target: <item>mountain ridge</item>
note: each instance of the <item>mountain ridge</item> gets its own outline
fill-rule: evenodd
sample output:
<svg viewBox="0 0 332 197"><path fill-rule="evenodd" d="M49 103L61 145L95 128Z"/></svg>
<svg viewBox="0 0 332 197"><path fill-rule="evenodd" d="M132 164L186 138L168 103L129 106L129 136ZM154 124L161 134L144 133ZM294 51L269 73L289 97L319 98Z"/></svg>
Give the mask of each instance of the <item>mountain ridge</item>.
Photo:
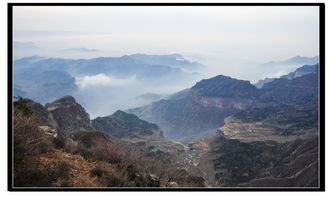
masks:
<svg viewBox="0 0 332 197"><path fill-rule="evenodd" d="M290 80L283 78L278 79L266 84L263 88L259 89L252 85L247 81L239 80L220 75L209 79L204 79L197 83L180 97L174 100L170 99L163 99L146 106L139 108L129 109L128 112L135 114L142 119L159 125L164 132L165 136L171 139L183 140L185 142L189 142L187 136L192 136L200 133L204 133L210 130L210 133L224 123L224 119L228 116L233 115L239 111L254 108L261 108L270 105L288 104L299 102L318 97L318 74L315 72L300 76Z"/></svg>

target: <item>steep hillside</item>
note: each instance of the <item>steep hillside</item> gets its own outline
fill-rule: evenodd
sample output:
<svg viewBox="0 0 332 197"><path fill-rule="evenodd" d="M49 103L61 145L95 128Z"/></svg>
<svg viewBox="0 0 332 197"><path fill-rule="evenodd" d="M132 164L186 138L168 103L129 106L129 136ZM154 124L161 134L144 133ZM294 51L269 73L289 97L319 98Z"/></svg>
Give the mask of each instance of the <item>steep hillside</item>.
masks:
<svg viewBox="0 0 332 197"><path fill-rule="evenodd" d="M106 132L115 137L120 138L141 138L147 135L153 135L157 137L161 137L162 133L158 126L139 119L138 117L132 114L129 114L119 110L112 115L105 117L98 117L91 121L95 129Z"/></svg>
<svg viewBox="0 0 332 197"><path fill-rule="evenodd" d="M215 187L318 187L318 166L319 162L318 157L318 140L317 135L306 139L298 139L288 142L282 143L278 143L274 141L244 142L238 140L228 139L221 136L215 136L205 139L206 148L202 149L202 143L196 143L191 145L198 153L198 163L201 169L205 171L205 178L208 184Z"/></svg>
<svg viewBox="0 0 332 197"><path fill-rule="evenodd" d="M137 142L119 140L103 132L90 130L86 126L82 132L79 129L81 125L76 125L75 120L71 119L74 111L78 117L85 117L86 114L83 108L79 108L72 97L64 97L45 107L51 107L64 110L60 121L56 119L61 126L59 128L71 129L76 128L76 130L65 135L55 135L44 129L45 125L48 121L47 116L53 112L45 110L41 105L30 100L22 99L18 99L14 104L14 186L21 187L204 187L204 178L195 175L194 171L189 171L190 165L180 154L185 155L183 145L176 145L164 139L163 143L157 144L153 146L141 140ZM136 117L132 123L129 119L128 127L139 128L141 120ZM120 125L126 126L126 123L122 122L120 117L129 115L127 114L116 114ZM73 124L68 124L62 119L69 120L73 120ZM48 127L58 133L50 124ZM65 111L71 109L73 111Z"/></svg>
<svg viewBox="0 0 332 197"><path fill-rule="evenodd" d="M153 103L151 105L139 108L128 110L129 113L134 113L140 118L159 125L164 132L164 135L168 138L182 141L183 142L189 142L194 139L201 137L203 133L210 132L219 126L223 122L224 118L232 114L241 110L256 106L260 106L260 103L255 100L259 93L258 90L247 81L243 81L220 75L211 79L200 81L187 92L180 96L176 96L167 100L164 99Z"/></svg>
<svg viewBox="0 0 332 197"><path fill-rule="evenodd" d="M280 78L284 78L289 79L289 80L294 79L298 77L304 76L304 75L312 73L317 73L318 71L318 69L319 65L317 64L313 64L315 65L305 65L301 67L296 69L295 71L290 73L286 75L281 76Z"/></svg>
<svg viewBox="0 0 332 197"><path fill-rule="evenodd" d="M286 103L290 103L299 102L318 97L318 73L311 73L306 75L290 80L282 78L281 79L277 79L271 82L264 85L262 89L262 92L260 96L260 100L267 102Z"/></svg>

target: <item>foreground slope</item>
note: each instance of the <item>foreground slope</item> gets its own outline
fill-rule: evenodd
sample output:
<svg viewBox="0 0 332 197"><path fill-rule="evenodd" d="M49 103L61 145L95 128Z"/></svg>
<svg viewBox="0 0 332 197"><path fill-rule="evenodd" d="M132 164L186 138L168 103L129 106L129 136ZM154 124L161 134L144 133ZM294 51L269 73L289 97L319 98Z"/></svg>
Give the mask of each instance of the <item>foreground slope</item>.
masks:
<svg viewBox="0 0 332 197"><path fill-rule="evenodd" d="M88 130L90 126L83 129L79 126L74 130L70 121L58 121L63 119L68 120L72 119L73 111L77 117L85 117L85 110L79 110L77 111L73 110L67 113L62 113L61 119L54 118L51 112L46 110L49 105L45 108L41 105L30 100L20 98L14 104L14 128L13 132L14 140L14 186L17 187L200 187L204 186L204 179L191 173L183 167L184 163L175 156L175 152L167 152L167 149L163 151L157 147L148 146L140 141L136 143L131 141L123 141L103 132L93 130ZM73 98L66 97L56 101L52 107L59 107L59 101L61 107L66 106L65 110L71 109L72 104ZM61 134L57 129L60 128L72 128L65 134ZM63 100L65 100L69 105L63 105ZM52 124L53 120L57 124Z"/></svg>

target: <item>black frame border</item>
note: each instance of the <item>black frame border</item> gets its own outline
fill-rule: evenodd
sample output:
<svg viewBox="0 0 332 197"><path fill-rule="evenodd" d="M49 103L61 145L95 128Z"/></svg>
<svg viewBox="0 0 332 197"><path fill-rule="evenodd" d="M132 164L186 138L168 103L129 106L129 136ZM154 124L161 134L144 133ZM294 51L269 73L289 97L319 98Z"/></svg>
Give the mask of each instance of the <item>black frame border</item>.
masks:
<svg viewBox="0 0 332 197"><path fill-rule="evenodd" d="M7 47L8 58L7 56L8 65L7 69L8 79L7 95L8 101L7 111L8 117L8 139L7 144L8 158L7 165L8 174L7 187L8 191L88 191L152 191L199 191L203 192L232 191L237 191L241 192L246 191L319 191L325 191L325 111L325 3L7 3ZM13 179L12 168L13 155L12 142L13 138L12 133L12 127L13 119L12 117L13 87L13 11L14 6L319 6L319 67L319 107L320 113L319 132L319 148L320 152L319 163L319 187L309 188L302 187L300 188L285 187L253 188L231 187L219 188L124 188L72 188L63 188L23 187L14 187L12 183Z"/></svg>

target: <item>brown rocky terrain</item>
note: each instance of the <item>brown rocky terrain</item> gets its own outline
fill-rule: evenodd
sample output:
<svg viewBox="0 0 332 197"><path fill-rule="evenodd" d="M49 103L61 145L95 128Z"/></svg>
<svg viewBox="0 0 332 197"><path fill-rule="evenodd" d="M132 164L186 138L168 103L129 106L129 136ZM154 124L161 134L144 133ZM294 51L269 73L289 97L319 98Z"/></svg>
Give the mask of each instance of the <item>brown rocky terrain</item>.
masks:
<svg viewBox="0 0 332 197"><path fill-rule="evenodd" d="M15 108L14 119L14 186L17 187L200 187L204 186L204 179L189 172L182 166L187 166L178 155L179 153L184 154L183 151L176 152L184 148L179 144L173 147L175 151L168 151L167 147L172 147L175 143L168 142L164 139L164 145L158 146L154 146L146 144L142 141L135 142L127 140L123 141L115 138L103 132L91 130L77 130L66 135L52 135L45 127L56 130L50 126L45 126L42 117L38 117L39 112L34 112L29 106L32 102L22 98L14 103ZM61 129L61 124L66 122L59 121Z"/></svg>

